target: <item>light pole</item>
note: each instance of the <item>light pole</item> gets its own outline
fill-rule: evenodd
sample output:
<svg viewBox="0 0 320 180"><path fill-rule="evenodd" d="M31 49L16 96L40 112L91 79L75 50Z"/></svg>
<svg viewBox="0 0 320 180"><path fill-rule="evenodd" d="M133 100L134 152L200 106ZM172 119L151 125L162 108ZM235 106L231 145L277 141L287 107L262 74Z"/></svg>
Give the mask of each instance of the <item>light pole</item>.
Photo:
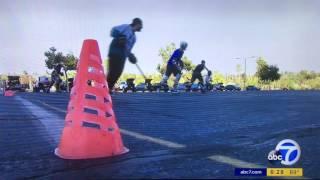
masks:
<svg viewBox="0 0 320 180"><path fill-rule="evenodd" d="M247 59L257 58L255 57L257 56L248 56L250 57L245 57L241 58L239 57L233 58L231 59L235 59L239 60L244 59L244 75L243 79L244 83L244 88L246 88L246 63Z"/></svg>

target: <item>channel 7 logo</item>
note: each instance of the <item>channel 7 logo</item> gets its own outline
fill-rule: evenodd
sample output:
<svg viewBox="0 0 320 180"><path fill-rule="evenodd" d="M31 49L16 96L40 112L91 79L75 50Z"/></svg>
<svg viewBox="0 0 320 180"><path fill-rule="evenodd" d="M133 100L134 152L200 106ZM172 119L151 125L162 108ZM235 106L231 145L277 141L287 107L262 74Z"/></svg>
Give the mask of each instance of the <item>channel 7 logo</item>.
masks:
<svg viewBox="0 0 320 180"><path fill-rule="evenodd" d="M279 162L283 165L285 165L289 166L295 164L299 159L301 154L301 150L299 144L295 141L290 139L286 139L279 142L276 147L275 150L270 151L268 155L268 159L271 164L275 164Z"/></svg>

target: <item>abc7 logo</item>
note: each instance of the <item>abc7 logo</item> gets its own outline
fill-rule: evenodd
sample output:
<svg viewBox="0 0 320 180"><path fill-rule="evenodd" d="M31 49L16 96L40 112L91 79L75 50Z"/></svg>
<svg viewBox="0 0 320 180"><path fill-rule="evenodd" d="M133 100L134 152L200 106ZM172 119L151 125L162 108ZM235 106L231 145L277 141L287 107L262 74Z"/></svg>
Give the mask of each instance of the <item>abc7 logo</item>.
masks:
<svg viewBox="0 0 320 180"><path fill-rule="evenodd" d="M296 163L299 159L301 154L301 150L300 147L297 142L294 141L289 139L285 139L285 140L280 141L276 147L276 149L269 152L268 157L269 162L273 164L276 164L280 162L283 165L292 165Z"/></svg>

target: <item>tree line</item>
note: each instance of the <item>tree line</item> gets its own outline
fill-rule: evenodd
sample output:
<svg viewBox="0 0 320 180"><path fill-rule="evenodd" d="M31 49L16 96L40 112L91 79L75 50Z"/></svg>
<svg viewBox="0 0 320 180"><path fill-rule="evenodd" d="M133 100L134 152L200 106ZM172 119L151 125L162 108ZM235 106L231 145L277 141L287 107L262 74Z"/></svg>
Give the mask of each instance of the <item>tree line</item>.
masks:
<svg viewBox="0 0 320 180"><path fill-rule="evenodd" d="M320 89L320 73L304 70L296 73L288 72L279 73L279 68L275 65L269 65L266 60L261 57L259 57L256 62L257 66L255 74L247 76L244 74L240 74L241 70L241 66L237 64L236 68L238 73L237 75L224 75L214 69L212 77L213 83L225 83L223 84L233 83L237 84L244 88L244 79L247 85L253 85L265 89L283 89L283 88L295 90ZM45 59L44 59L46 67L51 70L59 63L63 65L66 73L69 71L68 77L75 77L75 72L70 70L75 70L78 58L71 53L65 54L58 52L55 47L52 47L44 53ZM158 83L161 79L166 67L167 62L173 52L176 48L176 44L172 43L160 49L158 54L161 59L160 63L156 66L156 72L151 74L146 74L147 78L152 79L152 83ZM185 55L182 59L185 65L185 70L183 70L183 74L180 81L182 83L190 81L192 75L192 71L196 65ZM135 84L144 83L144 78L141 74L123 73L118 82L125 81L129 78L135 78ZM24 82L27 76L32 76L25 71L21 76ZM0 75L0 80L6 80L7 78L5 74ZM173 76L168 81L169 85L173 85ZM103 65L107 66L107 60L105 60ZM49 71L46 75L50 75Z"/></svg>

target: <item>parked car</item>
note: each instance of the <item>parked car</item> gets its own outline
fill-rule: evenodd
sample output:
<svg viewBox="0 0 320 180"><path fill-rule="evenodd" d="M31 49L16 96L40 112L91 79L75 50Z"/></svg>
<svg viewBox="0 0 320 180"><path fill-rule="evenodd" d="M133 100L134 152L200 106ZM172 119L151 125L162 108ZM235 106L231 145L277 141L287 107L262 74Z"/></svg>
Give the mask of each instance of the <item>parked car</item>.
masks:
<svg viewBox="0 0 320 180"><path fill-rule="evenodd" d="M179 83L177 86L177 90L180 91L187 91L187 88L185 84Z"/></svg>
<svg viewBox="0 0 320 180"><path fill-rule="evenodd" d="M136 91L134 81L136 79L132 78L128 78L126 81L127 86L123 89L124 94L125 93L130 90L133 92L135 92Z"/></svg>
<svg viewBox="0 0 320 180"><path fill-rule="evenodd" d="M238 86L233 84L230 84L225 86L225 90L230 91L239 91L242 89Z"/></svg>
<svg viewBox="0 0 320 180"><path fill-rule="evenodd" d="M257 87L252 85L250 85L246 87L246 90L249 91L260 91L260 88Z"/></svg>
<svg viewBox="0 0 320 180"><path fill-rule="evenodd" d="M38 79L33 88L33 92L40 92L42 90L44 92L48 93L50 92L50 88L51 82L49 78L49 77L44 76L40 76L39 78L38 76Z"/></svg>
<svg viewBox="0 0 320 180"><path fill-rule="evenodd" d="M127 87L127 83L123 81L124 82L120 82L119 87L118 85L119 90L122 90Z"/></svg>
<svg viewBox="0 0 320 180"><path fill-rule="evenodd" d="M135 87L135 91L137 92L138 91L145 92L147 90L146 85L146 83L141 83L136 86Z"/></svg>
<svg viewBox="0 0 320 180"><path fill-rule="evenodd" d="M20 81L20 76L8 76L8 79L6 83L6 90L20 91L23 92L26 90L26 87L21 84Z"/></svg>
<svg viewBox="0 0 320 180"><path fill-rule="evenodd" d="M218 84L213 84L213 90L222 91L226 90L225 89L224 85L222 84L224 83L216 83Z"/></svg>
<svg viewBox="0 0 320 180"><path fill-rule="evenodd" d="M146 90L149 90L147 91L152 92L156 90L154 86L155 85L152 85L151 81L153 80L151 79L145 79Z"/></svg>
<svg viewBox="0 0 320 180"><path fill-rule="evenodd" d="M213 84L209 83L207 83L204 85L206 90L208 91L212 91L214 88Z"/></svg>
<svg viewBox="0 0 320 180"><path fill-rule="evenodd" d="M169 87L166 83L166 85L161 85L160 83L156 83L151 86L153 86L153 90L157 91L158 92L162 91L167 92L169 91Z"/></svg>

